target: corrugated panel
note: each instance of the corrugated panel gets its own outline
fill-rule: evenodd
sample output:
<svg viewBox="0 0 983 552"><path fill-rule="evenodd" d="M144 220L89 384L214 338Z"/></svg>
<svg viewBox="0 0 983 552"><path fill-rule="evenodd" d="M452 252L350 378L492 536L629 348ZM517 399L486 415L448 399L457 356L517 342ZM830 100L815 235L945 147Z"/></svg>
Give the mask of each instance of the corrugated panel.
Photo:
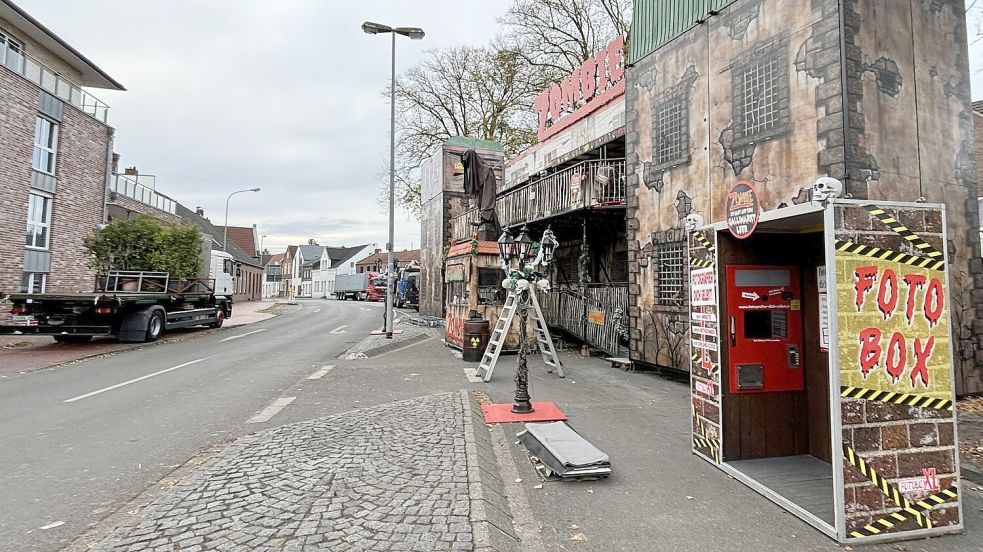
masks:
<svg viewBox="0 0 983 552"><path fill-rule="evenodd" d="M633 64L672 40L704 19L712 12L718 11L737 0L636 0L631 29L629 52L629 62Z"/></svg>
<svg viewBox="0 0 983 552"><path fill-rule="evenodd" d="M45 273L50 272L51 260L51 255L49 251L45 251L28 249L25 252L24 266L23 271L26 272L41 272Z"/></svg>
<svg viewBox="0 0 983 552"><path fill-rule="evenodd" d="M57 179L53 176L36 170L32 170L31 187L37 189L53 194L57 192Z"/></svg>
<svg viewBox="0 0 983 552"><path fill-rule="evenodd" d="M63 115L63 102L58 98L44 91L41 91L39 97L39 102L38 106L40 112L55 120L61 122Z"/></svg>

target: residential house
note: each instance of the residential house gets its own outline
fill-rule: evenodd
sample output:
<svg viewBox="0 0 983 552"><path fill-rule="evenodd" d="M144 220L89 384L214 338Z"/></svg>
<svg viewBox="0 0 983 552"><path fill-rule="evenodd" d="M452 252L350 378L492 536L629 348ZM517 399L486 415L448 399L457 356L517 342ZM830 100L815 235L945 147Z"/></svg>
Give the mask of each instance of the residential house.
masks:
<svg viewBox="0 0 983 552"><path fill-rule="evenodd" d="M252 256L233 243L230 239L224 250L233 256L235 263L233 302L261 300L262 296L263 280L263 269L258 256ZM176 213L184 220L197 226L202 233L204 241L203 245L204 253L223 250L223 233L204 216L204 210L199 207L194 212L179 203L176 206ZM203 268L203 276L207 276L209 264L205 262Z"/></svg>
<svg viewBox="0 0 983 552"><path fill-rule="evenodd" d="M281 263L282 269L281 292L284 297L293 297L297 296L301 284L299 266L295 271L295 260L298 254L299 246L293 245L287 247L284 257Z"/></svg>
<svg viewBox="0 0 983 552"><path fill-rule="evenodd" d="M242 250L251 256L256 257L260 257L260 251L259 236L256 224L251 227L243 227L231 226L227 227L228 242L233 242ZM217 225L216 229L223 233L223 240L226 227Z"/></svg>
<svg viewBox="0 0 983 552"><path fill-rule="evenodd" d="M385 273L388 260L388 252L376 248L373 253L355 264L357 273L370 272L374 272ZM420 249L393 251L394 263L394 269L420 265Z"/></svg>
<svg viewBox="0 0 983 552"><path fill-rule="evenodd" d="M91 291L95 273L90 267L81 241L106 219L106 190L111 178L110 169L114 129L107 125L108 106L81 87L123 91L124 87L60 37L10 0L0 0L0 111L3 115L0 127L0 233L7 238L0 241L0 292L68 292ZM18 236L26 236L23 243Z"/></svg>
<svg viewBox="0 0 983 552"><path fill-rule="evenodd" d="M262 298L284 297L283 280L283 262L286 257L286 253L271 255L264 265L263 284Z"/></svg>
<svg viewBox="0 0 983 552"><path fill-rule="evenodd" d="M300 277L299 297L327 298L331 296L334 291L335 276L339 274L348 274L355 273L357 263L370 255L371 245L362 245L351 247L331 247L318 245L314 240L310 240L308 244L297 247L297 253L293 260L295 271L299 271Z"/></svg>

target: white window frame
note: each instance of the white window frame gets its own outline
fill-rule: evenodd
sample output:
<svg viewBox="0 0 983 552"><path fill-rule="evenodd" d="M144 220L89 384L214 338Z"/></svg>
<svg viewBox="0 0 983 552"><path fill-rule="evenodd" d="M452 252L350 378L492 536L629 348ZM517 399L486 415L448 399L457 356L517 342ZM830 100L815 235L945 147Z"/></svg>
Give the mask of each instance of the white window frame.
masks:
<svg viewBox="0 0 983 552"><path fill-rule="evenodd" d="M22 285L23 293L34 294L34 286L36 278L39 276L41 280L40 285L40 290L36 293L45 293L47 273L35 272L26 273L26 272L22 274L28 278L26 287L22 280Z"/></svg>
<svg viewBox="0 0 983 552"><path fill-rule="evenodd" d="M36 121L34 145L34 149L32 155L32 167L37 171L54 176L57 164L57 156L59 124L45 117L38 115ZM39 135L40 126L45 123L51 126L49 132L50 140L50 144L41 143ZM50 164L46 169L41 167L39 152L46 158L50 155Z"/></svg>
<svg viewBox="0 0 983 552"><path fill-rule="evenodd" d="M29 193L29 200L26 227L25 230L30 231L34 227L38 227L46 229L44 246L36 245L37 230L31 231L32 239L32 244L25 243L26 249L41 250L49 250L51 242L51 226L53 206L53 197L49 195L33 191ZM43 199L43 215L44 221L38 221L32 220L31 197L37 197Z"/></svg>

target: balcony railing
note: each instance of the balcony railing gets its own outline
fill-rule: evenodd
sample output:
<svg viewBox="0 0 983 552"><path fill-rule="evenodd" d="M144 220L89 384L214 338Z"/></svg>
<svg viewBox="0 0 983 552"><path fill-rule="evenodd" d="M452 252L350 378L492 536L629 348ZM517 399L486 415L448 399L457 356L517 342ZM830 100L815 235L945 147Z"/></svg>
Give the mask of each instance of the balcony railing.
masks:
<svg viewBox="0 0 983 552"><path fill-rule="evenodd" d="M561 329L591 345L613 356L625 356L626 350L625 344L628 325L628 289L626 285L593 284L587 287L583 293L570 290L555 290L542 295L541 301L547 324L552 327Z"/></svg>
<svg viewBox="0 0 983 552"><path fill-rule="evenodd" d="M549 217L584 208L625 205L626 189L624 177L625 159L606 159L585 161L569 167L499 196L496 201L496 210L501 226L512 226Z"/></svg>
<svg viewBox="0 0 983 552"><path fill-rule="evenodd" d="M144 178L130 175L116 174L110 184L110 191L120 194L165 212L172 214L176 214L176 202L156 192L150 187L144 185L138 182L138 178Z"/></svg>
<svg viewBox="0 0 983 552"><path fill-rule="evenodd" d="M457 242L471 239L474 232L477 228L477 224L479 218L477 209L472 209L452 219L452 241Z"/></svg>
<svg viewBox="0 0 983 552"><path fill-rule="evenodd" d="M107 122L109 106L34 58L27 54L0 46L0 63L51 94L74 106L83 112L104 123Z"/></svg>

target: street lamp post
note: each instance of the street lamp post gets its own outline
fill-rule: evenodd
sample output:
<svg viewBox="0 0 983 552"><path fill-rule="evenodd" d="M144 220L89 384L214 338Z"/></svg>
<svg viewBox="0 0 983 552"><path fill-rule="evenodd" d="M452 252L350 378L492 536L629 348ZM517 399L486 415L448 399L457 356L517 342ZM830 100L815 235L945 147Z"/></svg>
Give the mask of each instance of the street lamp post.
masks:
<svg viewBox="0 0 983 552"><path fill-rule="evenodd" d="M244 189L235 191L229 194L227 198L226 204L225 215L224 232L223 243L223 252L227 252L228 219L229 208L229 204L231 199L233 195L240 193L247 192L259 192L262 188L256 187L257 188Z"/></svg>
<svg viewBox="0 0 983 552"><path fill-rule="evenodd" d="M391 50L391 112L390 167L389 200L389 237L387 245L388 255L386 276L387 282L385 321L385 333L387 339L392 339L393 331L393 280L394 272L393 267L395 170L395 38L397 34L409 37L414 40L421 40L426 35L422 29L414 27L391 27L377 23L369 22L364 22L361 29L368 34L392 33Z"/></svg>
<svg viewBox="0 0 983 552"><path fill-rule="evenodd" d="M528 309L530 301L530 294L534 293L533 284L543 289L548 289L548 282L535 270L537 265L546 267L551 261L558 243L550 227L545 230L539 245L539 251L533 260L532 254L534 243L528 234L528 227L523 225L518 236L514 239L506 227L498 241L503 269L507 276L502 286L516 294L516 301L520 319L519 338L519 348L515 379L515 390L512 413L528 413L533 412L528 386L528 374L527 357L528 353L527 332ZM512 261L517 261L515 270Z"/></svg>

